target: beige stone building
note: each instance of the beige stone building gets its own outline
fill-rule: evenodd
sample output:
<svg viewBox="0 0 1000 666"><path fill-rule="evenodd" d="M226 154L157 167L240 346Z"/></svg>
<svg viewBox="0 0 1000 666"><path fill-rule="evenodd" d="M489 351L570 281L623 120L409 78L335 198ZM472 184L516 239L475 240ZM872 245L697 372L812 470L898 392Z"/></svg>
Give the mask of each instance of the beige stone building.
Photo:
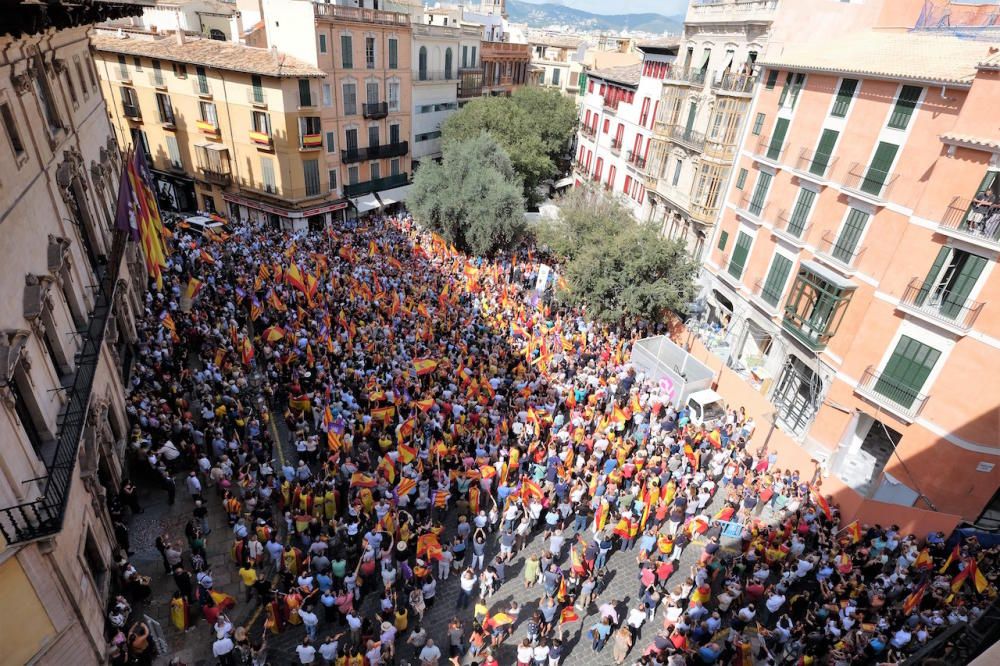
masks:
<svg viewBox="0 0 1000 666"><path fill-rule="evenodd" d="M123 236L114 242L112 229L121 158L115 136L105 114L101 91L89 50L88 31L95 21L122 17L137 10L135 5L95 3L75 6L71 13L51 4L24 5L6 12L0 26L0 223L2 229L0 295L0 497L0 624L1 662L9 664L104 664L107 648L103 628L112 575L115 537L103 496L119 489L127 430L124 396L135 332L134 317L141 310L145 279L134 244L126 249Z"/></svg>
<svg viewBox="0 0 1000 666"><path fill-rule="evenodd" d="M187 36L99 30L93 38L95 58L109 113L123 145L137 145L146 150L157 180L158 194L162 209L180 212L225 212L235 217L261 219L283 228L325 223L329 214L347 207L340 199L339 160L335 141L326 139L320 119L325 103L332 103L329 92L319 84L324 72L290 56L234 43Z"/></svg>

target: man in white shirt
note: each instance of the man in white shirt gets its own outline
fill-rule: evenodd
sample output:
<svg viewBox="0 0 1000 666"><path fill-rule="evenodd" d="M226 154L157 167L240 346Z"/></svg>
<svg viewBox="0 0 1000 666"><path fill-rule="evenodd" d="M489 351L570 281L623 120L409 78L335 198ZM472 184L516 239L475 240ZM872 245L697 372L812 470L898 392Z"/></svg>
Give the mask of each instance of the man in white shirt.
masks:
<svg viewBox="0 0 1000 666"><path fill-rule="evenodd" d="M324 661L325 666L330 666L335 663L339 646L338 638L343 635L342 633L335 636L328 636L319 648L320 655Z"/></svg>
<svg viewBox="0 0 1000 666"><path fill-rule="evenodd" d="M299 616L303 623L308 637L310 641L314 641L316 637L318 622L318 616L313 612L311 607L304 607L299 610Z"/></svg>
<svg viewBox="0 0 1000 666"><path fill-rule="evenodd" d="M227 636L224 636L216 640L213 644L213 654L219 661L222 666L227 666L235 664L232 653L235 647L232 639Z"/></svg>
<svg viewBox="0 0 1000 666"><path fill-rule="evenodd" d="M420 661L420 666L439 666L439 661L441 654L440 650L434 643L432 639L428 639L425 644L419 655Z"/></svg>
<svg viewBox="0 0 1000 666"><path fill-rule="evenodd" d="M296 652L302 665L313 664L315 660L316 648L312 646L309 637L305 637L300 645L296 646Z"/></svg>

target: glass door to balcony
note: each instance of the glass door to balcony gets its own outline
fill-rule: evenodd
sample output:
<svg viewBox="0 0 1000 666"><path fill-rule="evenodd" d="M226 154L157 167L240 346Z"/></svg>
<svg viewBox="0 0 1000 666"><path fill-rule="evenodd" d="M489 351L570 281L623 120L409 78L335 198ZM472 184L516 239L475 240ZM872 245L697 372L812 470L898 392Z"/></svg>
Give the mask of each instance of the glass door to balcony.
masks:
<svg viewBox="0 0 1000 666"><path fill-rule="evenodd" d="M885 142L880 142L862 181L860 189L864 192L876 196L881 196L883 189L889 178L889 173L900 146Z"/></svg>
<svg viewBox="0 0 1000 666"><path fill-rule="evenodd" d="M884 396L891 402L908 409L913 405L940 356L940 351L907 336L902 336L875 384L874 391Z"/></svg>
<svg viewBox="0 0 1000 666"><path fill-rule="evenodd" d="M939 252L916 299L919 306L931 306L938 310L940 314L950 319L956 319L966 308L969 297L987 262L985 258L965 251L943 246Z"/></svg>

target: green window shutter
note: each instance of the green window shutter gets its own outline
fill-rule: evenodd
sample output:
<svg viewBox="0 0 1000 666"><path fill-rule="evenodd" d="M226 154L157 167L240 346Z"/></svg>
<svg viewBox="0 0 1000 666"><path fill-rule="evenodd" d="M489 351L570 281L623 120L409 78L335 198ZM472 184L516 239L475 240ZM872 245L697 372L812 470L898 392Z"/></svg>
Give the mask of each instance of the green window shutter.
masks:
<svg viewBox="0 0 1000 666"><path fill-rule="evenodd" d="M940 356L940 351L906 336L902 335L873 389L897 404L907 408L912 406Z"/></svg>
<svg viewBox="0 0 1000 666"><path fill-rule="evenodd" d="M718 248L720 251L724 251L728 240L728 232L722 231L720 235L719 243L718 244Z"/></svg>
<svg viewBox="0 0 1000 666"><path fill-rule="evenodd" d="M877 196L881 195L889 176L889 171L900 146L885 142L880 142L862 181L860 189L864 192Z"/></svg>
<svg viewBox="0 0 1000 666"><path fill-rule="evenodd" d="M735 278L740 279L745 268L747 258L752 242L752 238L747 234L740 231L729 263L728 272Z"/></svg>
<svg viewBox="0 0 1000 666"><path fill-rule="evenodd" d="M352 37L349 35L341 35L342 61L342 68L349 69L353 67L353 60Z"/></svg>
<svg viewBox="0 0 1000 666"><path fill-rule="evenodd" d="M748 174L747 169L741 168L739 172L736 184L736 188L741 190L744 188L747 175Z"/></svg>
<svg viewBox="0 0 1000 666"><path fill-rule="evenodd" d="M907 127L923 88L916 86L908 86L904 85L899 95L889 120L888 126L895 129L905 130Z"/></svg>
<svg viewBox="0 0 1000 666"><path fill-rule="evenodd" d="M752 131L753 135L758 136L760 135L766 116L764 112L760 112L756 115Z"/></svg>
<svg viewBox="0 0 1000 666"><path fill-rule="evenodd" d="M779 107L783 107L785 103L793 78L793 74L790 72L788 72L779 98Z"/></svg>
<svg viewBox="0 0 1000 666"><path fill-rule="evenodd" d="M772 178L771 174L761 171L759 174L751 200L749 210L753 215L758 215L762 212Z"/></svg>
<svg viewBox="0 0 1000 666"><path fill-rule="evenodd" d="M767 153L768 159L776 160L780 157L784 140L786 136L789 124L789 119L783 118L779 118L776 122Z"/></svg>
<svg viewBox="0 0 1000 666"><path fill-rule="evenodd" d="M782 292L788 275L791 269L792 263L789 259L779 254L775 254L774 258L765 281L761 294L764 301L773 306L776 306L781 297Z"/></svg>
<svg viewBox="0 0 1000 666"><path fill-rule="evenodd" d="M977 255L967 254L966 255L957 276L950 283L949 290L945 293L941 307L941 313L952 319L957 318L961 313L966 301L979 278L988 260Z"/></svg>
<svg viewBox="0 0 1000 666"><path fill-rule="evenodd" d="M779 73L777 69L772 69L768 71L768 76L766 82L766 89L771 90L775 87L777 79Z"/></svg>
<svg viewBox="0 0 1000 666"><path fill-rule="evenodd" d="M299 92L300 106L307 107L312 105L310 83L308 79L299 79L298 82Z"/></svg>
<svg viewBox="0 0 1000 666"><path fill-rule="evenodd" d="M789 223L787 231L796 237L801 237L806 225L807 220L815 199L816 194L814 191L802 188L799 192Z"/></svg>
<svg viewBox="0 0 1000 666"><path fill-rule="evenodd" d="M829 165L836 142L839 136L839 132L831 129L825 129L822 134L809 169L810 173L823 177Z"/></svg>
<svg viewBox="0 0 1000 666"><path fill-rule="evenodd" d="M852 79L843 79L839 88L835 102L831 111L831 115L835 117L845 117L858 85L858 80Z"/></svg>
<svg viewBox="0 0 1000 666"><path fill-rule="evenodd" d="M950 253L951 249L947 247L941 247L926 277L916 298L916 305L921 306L925 303L927 296L931 291L936 283L942 267Z"/></svg>
<svg viewBox="0 0 1000 666"><path fill-rule="evenodd" d="M863 233L869 217L868 213L852 208L849 213L843 228L832 250L832 255L840 261L846 264L850 264L854 256L859 241Z"/></svg>
<svg viewBox="0 0 1000 666"><path fill-rule="evenodd" d="M690 133L692 131L696 116L697 112L697 102L690 102L688 116L685 127L685 136L687 137Z"/></svg>
<svg viewBox="0 0 1000 666"><path fill-rule="evenodd" d="M388 66L390 69L394 69L398 68L398 40L394 39L389 39L388 44Z"/></svg>

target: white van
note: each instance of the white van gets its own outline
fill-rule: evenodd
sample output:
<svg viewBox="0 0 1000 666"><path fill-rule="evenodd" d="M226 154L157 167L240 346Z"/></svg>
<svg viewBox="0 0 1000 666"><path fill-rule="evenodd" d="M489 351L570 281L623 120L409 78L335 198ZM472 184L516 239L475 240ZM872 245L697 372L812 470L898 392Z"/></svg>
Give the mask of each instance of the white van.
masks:
<svg viewBox="0 0 1000 666"><path fill-rule="evenodd" d="M707 389L694 392L688 396L686 407L688 408L690 422L696 426L710 428L721 427L725 422L725 409L723 397L713 390Z"/></svg>
<svg viewBox="0 0 1000 666"><path fill-rule="evenodd" d="M177 226L193 233L198 233L204 236L208 232L220 233L226 230L225 223L204 215L196 215L181 219L177 222Z"/></svg>

